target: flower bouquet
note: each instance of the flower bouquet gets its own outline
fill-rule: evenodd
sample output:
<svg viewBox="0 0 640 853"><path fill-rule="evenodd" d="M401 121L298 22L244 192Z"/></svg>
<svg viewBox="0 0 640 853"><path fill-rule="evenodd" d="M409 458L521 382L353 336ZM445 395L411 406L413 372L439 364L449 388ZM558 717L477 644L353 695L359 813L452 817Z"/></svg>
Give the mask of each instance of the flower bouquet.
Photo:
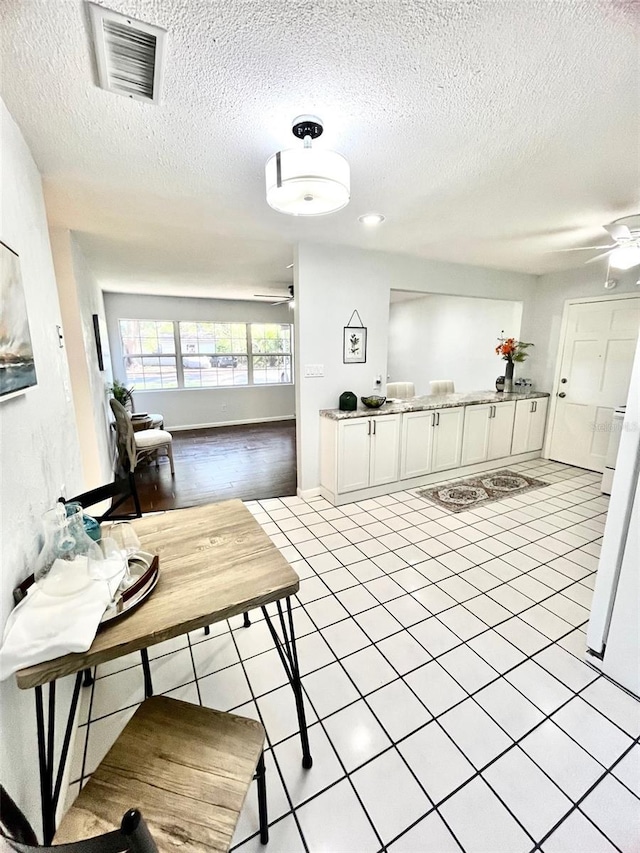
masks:
<svg viewBox="0 0 640 853"><path fill-rule="evenodd" d="M499 343L495 350L496 354L508 363L505 372L505 383L504 390L507 392L513 392L513 384L514 362L523 363L528 355L527 349L535 344L532 343L519 341L514 338L499 337L498 339Z"/></svg>

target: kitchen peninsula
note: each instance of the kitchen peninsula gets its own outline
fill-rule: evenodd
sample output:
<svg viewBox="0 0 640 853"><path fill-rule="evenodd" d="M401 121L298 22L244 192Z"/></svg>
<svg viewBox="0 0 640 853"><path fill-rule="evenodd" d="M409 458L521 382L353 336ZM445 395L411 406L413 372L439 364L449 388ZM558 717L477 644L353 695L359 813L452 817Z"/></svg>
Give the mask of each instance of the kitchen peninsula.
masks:
<svg viewBox="0 0 640 853"><path fill-rule="evenodd" d="M535 391L506 394L489 390L469 393L419 397L388 402L378 409L359 408L355 411L320 410L320 468L321 494L335 505L378 496L402 489L418 487L538 457L543 445L549 394Z"/></svg>

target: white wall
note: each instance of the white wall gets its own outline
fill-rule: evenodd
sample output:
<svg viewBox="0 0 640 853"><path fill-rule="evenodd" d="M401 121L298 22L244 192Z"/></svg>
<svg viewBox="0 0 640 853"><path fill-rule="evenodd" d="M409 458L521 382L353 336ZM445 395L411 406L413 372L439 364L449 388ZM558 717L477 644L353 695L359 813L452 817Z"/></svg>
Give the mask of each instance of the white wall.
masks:
<svg viewBox="0 0 640 853"><path fill-rule="evenodd" d="M452 296L429 295L422 298L390 303L388 369L389 381L414 381L417 394L430 394L429 380L453 378L457 393L494 388L496 376L504 374L504 364L494 353L500 333L504 329L505 336L519 338L522 313L522 302ZM527 376L524 364L518 371Z"/></svg>
<svg viewBox="0 0 640 853"><path fill-rule="evenodd" d="M110 413L107 388L112 382L111 364L107 339L103 341L104 371L100 371L92 317L96 313L106 325L102 292L81 250L71 232L65 229L52 229L50 235L65 336L77 423L80 425L79 436L85 487L91 489L113 480L112 434L110 427Z"/></svg>
<svg viewBox="0 0 640 853"><path fill-rule="evenodd" d="M0 403L1 466L0 502L1 514L0 541L2 561L0 584L0 623L3 627L13 604L12 589L31 572L40 544L40 519L43 512L55 503L64 482L68 493L79 493L83 487L79 448L65 349L58 348L56 327L61 321L40 176L19 130L0 99L0 133L2 154L0 239L19 254L37 373L38 384L23 395ZM0 776L2 782L36 827L40 826L39 791L36 746L36 728L33 691L19 691L12 677L0 684ZM60 708L68 704L70 693L69 679L59 682Z"/></svg>
<svg viewBox="0 0 640 853"><path fill-rule="evenodd" d="M640 277L640 268L636 267L623 273L615 271L615 276L618 280L618 286L612 290L605 290L603 286L607 276L607 267L605 262L583 265L567 270L538 277L535 287L535 297L524 313L521 333L524 340L535 342L535 358L531 358L527 364L528 373L532 378L536 387L548 391L552 389L560 336L560 328L565 300L585 297L615 296L622 293L635 293L640 295L640 288L636 284Z"/></svg>
<svg viewBox="0 0 640 853"><path fill-rule="evenodd" d="M295 265L296 311L296 375L298 482L301 492L319 487L319 409L337 407L340 393L350 389L359 396L372 391L375 374L386 377L390 289L519 301L528 306L535 284L534 276L477 267L416 259L403 255L308 243L303 243L298 246ZM367 364L345 365L342 360L342 331L355 307L368 331ZM304 378L305 364L324 364L324 377ZM500 372L498 364L495 375Z"/></svg>
<svg viewBox="0 0 640 853"><path fill-rule="evenodd" d="M135 390L135 410L163 413L167 429L244 422L255 422L292 418L295 414L295 395L293 385L277 386L230 387L206 389L186 389L147 391ZM118 326L118 319L150 319L180 321L293 322L292 313L287 304L279 306L256 302L153 296L113 293L104 293L105 305L114 374L120 381L125 381L121 343Z"/></svg>

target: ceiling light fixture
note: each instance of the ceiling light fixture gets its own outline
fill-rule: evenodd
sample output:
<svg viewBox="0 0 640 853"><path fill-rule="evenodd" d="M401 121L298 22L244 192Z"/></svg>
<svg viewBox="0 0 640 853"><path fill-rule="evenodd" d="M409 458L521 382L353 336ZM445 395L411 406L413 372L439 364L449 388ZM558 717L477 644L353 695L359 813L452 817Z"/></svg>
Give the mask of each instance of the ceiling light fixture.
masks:
<svg viewBox="0 0 640 853"><path fill-rule="evenodd" d="M358 221L363 224L367 226L375 226L380 224L385 221L385 216L381 214L375 213L370 213L358 217Z"/></svg>
<svg viewBox="0 0 640 853"><path fill-rule="evenodd" d="M293 120L292 131L297 139L303 140L304 147L279 151L268 159L265 170L267 203L275 210L294 216L317 216L334 212L346 206L350 198L350 171L348 161L341 155L333 151L311 148L312 141L322 135L323 127L321 120L313 116L300 116Z"/></svg>
<svg viewBox="0 0 640 853"><path fill-rule="evenodd" d="M609 263L610 267L621 270L627 270L640 263L640 245L625 245L614 249L610 254L609 259Z"/></svg>

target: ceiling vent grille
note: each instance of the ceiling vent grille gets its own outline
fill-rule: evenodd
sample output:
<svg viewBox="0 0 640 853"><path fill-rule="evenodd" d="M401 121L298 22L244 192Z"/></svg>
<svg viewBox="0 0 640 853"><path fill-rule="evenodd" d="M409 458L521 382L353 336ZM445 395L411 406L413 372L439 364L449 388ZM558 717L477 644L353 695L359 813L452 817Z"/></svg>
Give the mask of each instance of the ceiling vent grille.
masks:
<svg viewBox="0 0 640 853"><path fill-rule="evenodd" d="M99 81L99 85L108 91L134 99L155 103L160 102L160 89L163 72L167 33L165 29L136 20L93 3L89 3Z"/></svg>

